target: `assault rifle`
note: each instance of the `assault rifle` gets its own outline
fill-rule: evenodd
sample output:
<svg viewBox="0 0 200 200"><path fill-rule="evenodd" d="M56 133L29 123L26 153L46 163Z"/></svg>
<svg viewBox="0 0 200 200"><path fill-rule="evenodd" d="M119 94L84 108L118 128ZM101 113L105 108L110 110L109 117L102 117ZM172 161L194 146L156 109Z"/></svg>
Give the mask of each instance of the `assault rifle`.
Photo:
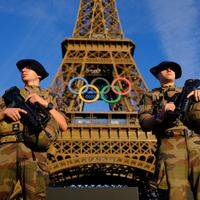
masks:
<svg viewBox="0 0 200 200"><path fill-rule="evenodd" d="M184 122L186 121L186 117L185 117L188 110L191 104L192 103L194 102L193 98L187 98L188 94L194 90L198 89L200 85L200 79L189 79L185 81L184 86L181 93L177 93L173 96L172 97L168 102L174 102L174 103L176 107L174 111L169 111L167 114L171 115L172 118L178 118L182 121Z"/></svg>
<svg viewBox="0 0 200 200"><path fill-rule="evenodd" d="M50 119L50 115L46 109L38 103L31 103L29 100L25 101L24 97L20 94L20 90L15 86L5 91L4 95L2 96L7 107L14 108L20 108L26 111L27 113L28 114L20 113L21 118L21 122L25 125L25 127L29 130L25 131L24 135L26 138L26 134L35 134L37 137L41 131L45 128ZM52 135L48 135L48 132L45 132L49 138Z"/></svg>

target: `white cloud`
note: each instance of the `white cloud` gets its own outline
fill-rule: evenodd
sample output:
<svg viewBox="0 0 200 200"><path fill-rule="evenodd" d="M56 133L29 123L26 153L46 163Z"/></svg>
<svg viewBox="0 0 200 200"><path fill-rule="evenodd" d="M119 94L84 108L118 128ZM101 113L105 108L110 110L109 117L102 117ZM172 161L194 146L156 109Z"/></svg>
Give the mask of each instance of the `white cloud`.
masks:
<svg viewBox="0 0 200 200"><path fill-rule="evenodd" d="M184 73L182 81L188 78L200 78L200 25L199 21L200 15L198 9L198 3L194 0L166 0L155 1L151 0L153 1L148 1L148 5L150 9L152 15L151 20L153 20L156 30L159 34L160 39L165 52L167 56L167 59L171 60L176 61L182 65Z"/></svg>

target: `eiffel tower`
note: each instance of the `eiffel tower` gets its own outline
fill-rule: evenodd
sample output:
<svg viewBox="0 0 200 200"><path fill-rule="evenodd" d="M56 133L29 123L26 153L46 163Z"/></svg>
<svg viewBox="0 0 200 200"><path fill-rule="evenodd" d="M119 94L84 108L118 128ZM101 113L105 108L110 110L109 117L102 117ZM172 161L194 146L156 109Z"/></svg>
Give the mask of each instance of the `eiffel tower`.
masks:
<svg viewBox="0 0 200 200"><path fill-rule="evenodd" d="M133 57L135 46L131 40L125 38L121 27L116 5L115 0L80 0L79 12L74 30L71 38L64 39L62 43L62 62L50 86L52 92L56 97L59 107L65 115L68 122L68 130L60 135L58 139L50 150L49 163L51 182L51 186L65 186L81 184L103 184L113 185L117 184L129 186L138 186L147 184L155 169L155 163L156 159L154 154L156 146L156 138L150 133L146 133L142 132L138 122L137 113L137 106L142 94L148 89L137 67ZM98 102L102 102L110 108L105 112L86 111L85 106L94 107Z"/></svg>

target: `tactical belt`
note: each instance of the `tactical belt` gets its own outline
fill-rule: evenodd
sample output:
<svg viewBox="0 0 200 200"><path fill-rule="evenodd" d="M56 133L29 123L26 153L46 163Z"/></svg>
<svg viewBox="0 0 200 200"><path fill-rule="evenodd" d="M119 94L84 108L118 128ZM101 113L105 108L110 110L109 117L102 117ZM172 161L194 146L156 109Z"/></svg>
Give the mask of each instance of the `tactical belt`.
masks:
<svg viewBox="0 0 200 200"><path fill-rule="evenodd" d="M24 142L22 141L24 141L22 135L22 133L19 133L15 135L8 135L0 137L0 144L7 143Z"/></svg>
<svg viewBox="0 0 200 200"><path fill-rule="evenodd" d="M175 137L180 136L184 136L182 137L188 136L188 132L186 128L184 126L182 127L183 126L179 127L170 128L166 130L165 129L165 134L164 134L166 138Z"/></svg>

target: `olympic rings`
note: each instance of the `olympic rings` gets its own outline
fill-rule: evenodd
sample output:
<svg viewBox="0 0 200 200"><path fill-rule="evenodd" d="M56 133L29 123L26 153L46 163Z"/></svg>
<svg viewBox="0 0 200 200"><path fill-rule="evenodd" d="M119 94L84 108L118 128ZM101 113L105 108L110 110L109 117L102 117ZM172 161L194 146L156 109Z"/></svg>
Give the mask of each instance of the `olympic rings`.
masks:
<svg viewBox="0 0 200 200"><path fill-rule="evenodd" d="M123 95L119 94L116 99L113 100L109 100L105 98L105 92L103 91L108 90L106 89L110 86L108 84L106 87L105 85L101 91L100 90L100 95L103 100L108 103L114 103L118 102L121 98L121 97ZM113 86L117 89L115 90L119 90L117 91L120 92L120 88L116 86Z"/></svg>
<svg viewBox="0 0 200 200"><path fill-rule="evenodd" d="M112 84L111 85L112 89L114 93L120 95L118 94L127 95L131 90L131 84L129 80L123 77L118 77L117 79L113 80ZM115 84L118 82L122 82L122 81L126 83L128 87L128 90L123 91L125 92L117 91L115 88Z"/></svg>
<svg viewBox="0 0 200 200"><path fill-rule="evenodd" d="M68 88L70 92L74 94L78 94L80 92L76 92L76 91L72 89L72 83L77 80L79 79L85 82L86 84L85 90L81 92L83 92L83 94L87 92L88 88L88 82L85 78L81 77L75 77L71 79L68 84Z"/></svg>
<svg viewBox="0 0 200 200"><path fill-rule="evenodd" d="M103 81L108 85L109 85L111 84L107 81L109 80L104 79L106 78L104 78L100 77L96 78L91 81L91 85L95 85L96 87L95 82L99 81ZM110 91L111 87L109 87L105 92L104 90L104 94L106 94ZM98 89L100 89L99 87ZM101 88L101 90L102 90L102 89Z"/></svg>
<svg viewBox="0 0 200 200"><path fill-rule="evenodd" d="M91 103L97 101L99 99L100 93L99 95L99 90L96 86L92 85L85 85L81 87L78 93L80 99L85 102L87 103ZM96 93L96 97L95 98L91 100L87 100L84 98L83 97L83 90L87 88L92 88Z"/></svg>
<svg viewBox="0 0 200 200"><path fill-rule="evenodd" d="M131 90L131 84L129 80L124 77L119 77L113 80L110 86L109 81L104 78L100 77L93 79L89 85L88 81L85 78L81 77L74 77L69 81L68 86L69 91L74 94L77 94L82 101L87 103L91 103L97 101L101 96L101 99L108 103L116 103L121 100L122 95L127 95ZM79 80L79 79L85 83L85 85L81 86L81 87L78 92L71 88L74 81ZM111 89L113 93L117 95L118 96L114 99L111 98L111 100L107 99L106 96L110 91ZM92 90L94 92L92 98L93 99L87 99L85 98L87 91L89 96L91 94L90 91ZM104 84L98 84L97 85L97 81L104 81ZM124 86L124 82L127 87L125 90L122 88L120 88ZM105 85L106 82L107 85ZM95 84L96 82L96 86ZM89 89L89 93L88 91Z"/></svg>

